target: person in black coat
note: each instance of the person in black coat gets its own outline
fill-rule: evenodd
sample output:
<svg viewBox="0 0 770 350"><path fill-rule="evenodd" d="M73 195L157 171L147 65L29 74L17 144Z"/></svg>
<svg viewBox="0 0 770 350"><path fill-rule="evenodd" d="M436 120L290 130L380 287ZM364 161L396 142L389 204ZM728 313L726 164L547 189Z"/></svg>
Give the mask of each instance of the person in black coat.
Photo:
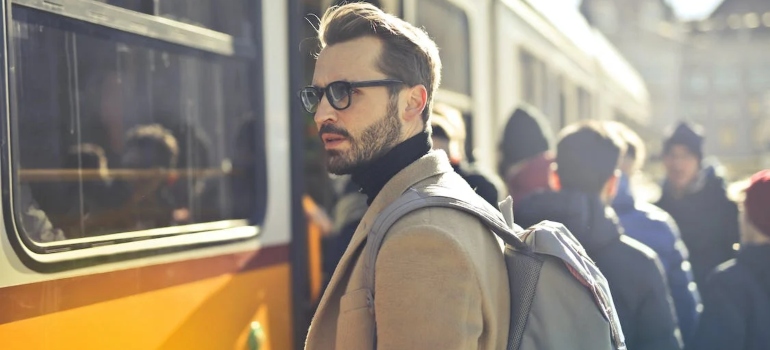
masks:
<svg viewBox="0 0 770 350"><path fill-rule="evenodd" d="M465 154L466 130L461 112L452 107L441 103L435 103L432 110L431 120L433 149L437 149L445 151L449 157L452 167L476 192L480 196L497 209L503 187L502 180L493 173L486 171L467 161Z"/></svg>
<svg viewBox="0 0 770 350"><path fill-rule="evenodd" d="M609 206L616 191L618 179L618 165L623 152L622 142L609 135L604 125L597 122L588 122L566 128L557 146L556 164L558 169L553 174L553 188L559 192L540 192L527 197L515 208L515 222L525 228L546 219L563 223L583 246L607 279L629 350L658 350L681 349L681 342L671 299L658 256L653 250L624 234L613 211Z"/></svg>
<svg viewBox="0 0 770 350"><path fill-rule="evenodd" d="M736 259L720 265L702 288L704 309L693 343L687 349L708 350L766 350L770 349L770 214L770 170L765 170L754 175L747 190L741 218L742 224L742 244Z"/></svg>
<svg viewBox="0 0 770 350"><path fill-rule="evenodd" d="M718 265L734 257L734 246L739 240L737 205L729 199L726 193L724 180L719 176L715 168L703 165L703 139L700 126L681 122L664 144L664 163L666 170L666 178L661 199L656 204L671 215L680 229L681 236L690 254L690 260L695 280L698 285L703 284L707 275Z"/></svg>

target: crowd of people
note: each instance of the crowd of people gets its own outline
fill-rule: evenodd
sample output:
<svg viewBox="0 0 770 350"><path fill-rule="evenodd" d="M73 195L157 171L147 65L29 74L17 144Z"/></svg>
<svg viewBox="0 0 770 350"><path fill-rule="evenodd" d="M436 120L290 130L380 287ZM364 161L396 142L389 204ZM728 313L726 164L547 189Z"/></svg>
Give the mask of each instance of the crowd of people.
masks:
<svg viewBox="0 0 770 350"><path fill-rule="evenodd" d="M328 171L344 176L343 194L332 216L334 235L327 239L324 262L329 278L309 331L305 349L504 349L508 343L510 321L523 315L511 315L509 286L518 282L509 278L497 241L475 217L446 208L426 208L407 214L389 229L375 260L364 249L367 236L379 214L408 189L439 184L464 193L468 187L494 206L508 193L514 200L514 221L524 229L545 220L563 223L597 266L608 282L628 350L708 349L770 349L770 198L770 170L754 174L739 205L729 199L718 170L704 161L704 134L701 126L681 121L664 140L662 157L666 172L661 198L654 204L638 200L633 182L647 158L643 141L632 129L618 122L589 120L570 125L555 135L542 114L526 104L513 111L501 136L497 174L477 169L465 156L465 126L460 112L432 100L442 76L437 48L425 32L368 4L357 3L331 8L322 18L319 29L320 51L311 85L299 91L303 106L313 116L326 152ZM374 291L365 290L367 262L376 261ZM453 181L455 172L465 179L464 184ZM548 334L571 333L561 328Z"/></svg>

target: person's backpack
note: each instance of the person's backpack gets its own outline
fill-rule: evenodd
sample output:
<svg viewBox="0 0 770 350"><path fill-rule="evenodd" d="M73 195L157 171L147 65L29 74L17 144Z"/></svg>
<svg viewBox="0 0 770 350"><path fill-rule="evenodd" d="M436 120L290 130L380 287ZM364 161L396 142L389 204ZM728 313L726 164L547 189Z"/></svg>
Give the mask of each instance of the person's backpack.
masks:
<svg viewBox="0 0 770 350"><path fill-rule="evenodd" d="M380 213L368 235L364 253L364 286L374 299L375 267L377 255L388 229L402 217L411 212L426 207L444 207L456 209L474 215L493 231L505 244L504 257L508 272L511 296L510 325L506 350L547 350L551 349L590 350L617 350L626 349L624 338L607 281L576 239L562 224L545 221L524 230L513 223L512 201L510 197L500 203L500 212L480 197L462 198L451 189L437 185L430 185L426 187L410 189ZM374 303L370 303L370 310L374 316Z"/></svg>

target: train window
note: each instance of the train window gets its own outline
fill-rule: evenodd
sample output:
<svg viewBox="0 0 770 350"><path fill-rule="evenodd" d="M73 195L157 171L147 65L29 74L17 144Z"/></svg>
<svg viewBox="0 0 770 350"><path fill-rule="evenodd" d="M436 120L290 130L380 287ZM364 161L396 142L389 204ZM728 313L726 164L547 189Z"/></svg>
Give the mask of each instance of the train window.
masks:
<svg viewBox="0 0 770 350"><path fill-rule="evenodd" d="M148 14L154 14L154 0L93 0L99 2L100 2L130 10Z"/></svg>
<svg viewBox="0 0 770 350"><path fill-rule="evenodd" d="M254 7L256 2L251 0L229 0L225 1L217 0L198 0L194 1L186 0L157 0L156 10L158 15L179 21L205 27L210 29L229 34L237 38L251 38L253 30L253 25L250 14L254 13Z"/></svg>
<svg viewBox="0 0 770 350"><path fill-rule="evenodd" d="M546 71L545 64L527 51L523 50L520 53L520 63L521 81L522 97L524 101L538 108L545 113L549 112L544 108L547 104L546 100L547 92Z"/></svg>
<svg viewBox="0 0 770 350"><path fill-rule="evenodd" d="M238 38L252 38L253 24L251 20L255 2L250 0L229 0L225 1L211 0L197 0L193 1L185 0L96 0L96 1L142 13L159 16L229 34Z"/></svg>
<svg viewBox="0 0 770 350"><path fill-rule="evenodd" d="M32 241L45 242L104 237L118 233L142 233L153 236L194 232L253 224L264 210L264 156L259 136L261 119L256 112L256 74L251 60L199 51L21 6L13 6L11 26L12 73L11 130L15 214L19 229Z"/></svg>
<svg viewBox="0 0 770 350"><path fill-rule="evenodd" d="M591 96L589 92L583 88L578 88L578 118L581 120L592 119L592 105Z"/></svg>
<svg viewBox="0 0 770 350"><path fill-rule="evenodd" d="M470 41L469 22L466 14L461 8L457 7L446 1L430 0L422 0L417 2L417 24L423 27L438 46L442 63L442 81L441 88L469 96L471 95Z"/></svg>
<svg viewBox="0 0 770 350"><path fill-rule="evenodd" d="M533 56L523 50L520 55L520 66L522 99L526 102L535 105L537 104L537 98L536 94L537 90L537 81L536 60Z"/></svg>

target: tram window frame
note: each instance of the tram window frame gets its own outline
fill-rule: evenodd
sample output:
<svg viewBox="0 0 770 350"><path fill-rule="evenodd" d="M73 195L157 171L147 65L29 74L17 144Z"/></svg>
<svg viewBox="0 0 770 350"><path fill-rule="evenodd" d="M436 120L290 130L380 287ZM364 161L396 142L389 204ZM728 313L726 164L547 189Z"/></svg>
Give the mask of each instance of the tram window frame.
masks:
<svg viewBox="0 0 770 350"><path fill-rule="evenodd" d="M426 30L427 34L436 42L442 62L442 80L440 89L472 98L473 94L472 72L473 68L473 38L471 34L472 22L467 9L451 1L431 0L416 1L415 10L415 23ZM454 30L459 27L462 32L462 40L441 40L448 29ZM446 17L436 16L434 11L426 11L420 6L434 6L459 17ZM462 74L445 74L457 66L462 68ZM424 22L421 17L426 13L432 20ZM454 54L444 50L458 49L460 54ZM436 28L432 28L427 25L436 25ZM459 86L449 86L455 83ZM446 30L432 30L437 28ZM453 21L459 18L460 22ZM448 52L450 54L442 54Z"/></svg>
<svg viewBox="0 0 770 350"><path fill-rule="evenodd" d="M2 145L2 198L6 233L19 258L30 268L43 272L52 272L194 248L254 239L259 236L265 213L267 200L266 147L264 140L264 102L262 98L253 99L250 104L254 125L254 156L256 160L253 182L256 186L255 205L259 212L250 213L249 220L230 220L230 224L217 221L195 223L183 226L167 226L143 231L119 232L82 239L70 239L49 243L35 242L23 229L20 219L23 210L19 204L24 193L18 173L21 167L17 136L18 120L18 94L16 84L17 74L13 69L16 63L16 48L8 42L8 57L0 75L5 79L2 118L2 129L9 141ZM53 16L78 28L90 27L87 31L100 32L109 37L131 37L153 49L194 52L204 56L241 62L250 73L246 80L253 95L263 96L264 86L262 59L261 25L262 21L261 1L254 2L253 21L253 39L249 43L212 30L95 2L80 0L58 0L54 3L42 0L14 0L7 3L2 28L5 40L10 41L15 32L13 11L22 8L26 11L39 12L44 16Z"/></svg>

